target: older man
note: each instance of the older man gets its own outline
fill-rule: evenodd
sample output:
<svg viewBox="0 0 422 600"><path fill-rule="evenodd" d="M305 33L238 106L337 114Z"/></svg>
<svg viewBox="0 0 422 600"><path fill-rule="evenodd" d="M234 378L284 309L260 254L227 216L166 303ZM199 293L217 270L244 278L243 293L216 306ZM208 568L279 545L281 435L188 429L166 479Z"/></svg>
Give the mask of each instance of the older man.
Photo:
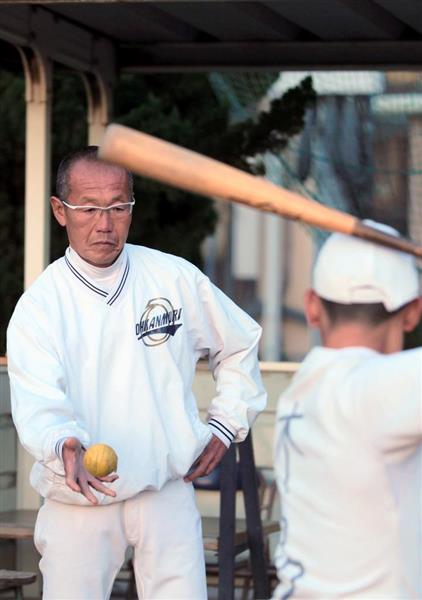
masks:
<svg viewBox="0 0 422 600"><path fill-rule="evenodd" d="M45 599L107 599L128 547L134 546L134 564L139 598L206 598L206 591L200 519L195 503L191 480L210 471L219 463L231 441L242 441L265 400L257 362L257 347L261 328L217 289L199 270L185 260L147 248L126 244L134 202L131 176L123 169L98 161L97 148L90 147L63 159L57 174L57 195L50 198L55 219L67 230L69 245L64 257L51 264L19 300L8 329L8 351L14 420L22 443L36 459L30 483L46 499L36 520L35 543L42 556L40 564L44 579ZM206 356L217 383L217 394L210 405L206 424L201 421L191 389L197 359ZM113 446L119 457L119 473L98 480L83 467L84 448L99 441Z"/></svg>

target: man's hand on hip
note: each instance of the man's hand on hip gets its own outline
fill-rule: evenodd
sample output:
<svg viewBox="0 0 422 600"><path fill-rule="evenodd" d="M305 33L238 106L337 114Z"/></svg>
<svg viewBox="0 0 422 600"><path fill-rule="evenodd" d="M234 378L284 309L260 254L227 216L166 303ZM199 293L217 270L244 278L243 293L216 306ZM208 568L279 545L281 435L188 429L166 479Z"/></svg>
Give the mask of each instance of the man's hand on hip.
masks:
<svg viewBox="0 0 422 600"><path fill-rule="evenodd" d="M213 435L211 440L202 453L195 462L188 474L184 478L184 482L190 482L201 476L208 475L221 461L228 448L225 445L220 439Z"/></svg>
<svg viewBox="0 0 422 600"><path fill-rule="evenodd" d="M116 493L105 486L100 482L106 482L110 483L114 481L119 477L116 473L102 478L97 478L90 474L85 468L83 464L83 456L85 452L77 438L67 438L63 444L62 451L62 455L64 467L66 484L74 491L83 495L94 505L98 504L98 500L89 488L91 487L104 494L110 496L115 497Z"/></svg>

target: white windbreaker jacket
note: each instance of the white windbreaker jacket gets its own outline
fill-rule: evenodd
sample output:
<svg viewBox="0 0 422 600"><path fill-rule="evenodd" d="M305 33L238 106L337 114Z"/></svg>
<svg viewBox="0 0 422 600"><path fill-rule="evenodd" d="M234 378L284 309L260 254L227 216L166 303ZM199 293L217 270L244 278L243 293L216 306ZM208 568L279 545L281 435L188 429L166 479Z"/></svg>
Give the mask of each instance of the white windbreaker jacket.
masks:
<svg viewBox="0 0 422 600"><path fill-rule="evenodd" d="M160 489L168 480L183 477L206 445L214 432L230 441L243 441L256 416L265 407L266 397L261 380L257 358L257 347L261 332L258 325L209 281L198 269L183 259L146 248L127 244L120 276L114 289L108 293L79 271L66 256L52 263L19 300L8 328L8 358L13 417L22 444L37 459L31 474L31 483L42 496L68 503L89 505L87 499L66 487L62 462L56 451L64 437L77 437L84 446L100 442L112 445L119 457L119 479L112 485L117 494L115 499L95 492L100 502L105 504L126 499L145 489ZM216 395L209 405L208 424L201 422L191 388L197 360L206 356L216 382Z"/></svg>
<svg viewBox="0 0 422 600"><path fill-rule="evenodd" d="M385 355L365 347L330 348L316 347L306 357L278 404L274 463L281 499L281 534L275 557L280 583L273 596L274 600L312 599L422 599L422 349L417 349Z"/></svg>

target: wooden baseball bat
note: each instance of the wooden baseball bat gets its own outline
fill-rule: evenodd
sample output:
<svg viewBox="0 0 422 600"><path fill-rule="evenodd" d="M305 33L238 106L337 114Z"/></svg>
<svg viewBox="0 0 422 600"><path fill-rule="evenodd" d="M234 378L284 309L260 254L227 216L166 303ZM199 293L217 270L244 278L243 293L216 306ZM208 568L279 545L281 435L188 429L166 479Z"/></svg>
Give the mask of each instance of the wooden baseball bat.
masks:
<svg viewBox="0 0 422 600"><path fill-rule="evenodd" d="M354 216L329 207L278 186L262 178L257 177L215 160L160 139L120 125L110 124L107 129L98 154L102 159L119 165L139 174L197 194L244 204L257 209L270 212L323 229L351 235L409 253L422 259L422 247L407 239L390 235L364 224Z"/></svg>

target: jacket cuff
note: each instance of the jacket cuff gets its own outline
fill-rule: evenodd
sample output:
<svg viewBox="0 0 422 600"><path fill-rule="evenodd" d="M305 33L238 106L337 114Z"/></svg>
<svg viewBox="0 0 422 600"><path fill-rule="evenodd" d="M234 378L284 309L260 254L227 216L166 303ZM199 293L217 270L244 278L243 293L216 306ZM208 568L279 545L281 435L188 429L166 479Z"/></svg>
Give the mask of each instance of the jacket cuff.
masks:
<svg viewBox="0 0 422 600"><path fill-rule="evenodd" d="M225 423L220 420L222 419L211 418L208 422L213 434L218 437L228 448L233 441L236 435L235 431Z"/></svg>
<svg viewBox="0 0 422 600"><path fill-rule="evenodd" d="M46 441L43 461L46 462L54 459L57 457L62 461L62 450L65 440L70 437L73 437L78 439L83 447L88 447L90 442L88 434L83 430L78 427L74 429L68 428L63 428L57 432L51 434L48 440Z"/></svg>
<svg viewBox="0 0 422 600"><path fill-rule="evenodd" d="M67 437L63 437L58 440L55 445L55 453L60 460L62 460L62 451L63 445Z"/></svg>

